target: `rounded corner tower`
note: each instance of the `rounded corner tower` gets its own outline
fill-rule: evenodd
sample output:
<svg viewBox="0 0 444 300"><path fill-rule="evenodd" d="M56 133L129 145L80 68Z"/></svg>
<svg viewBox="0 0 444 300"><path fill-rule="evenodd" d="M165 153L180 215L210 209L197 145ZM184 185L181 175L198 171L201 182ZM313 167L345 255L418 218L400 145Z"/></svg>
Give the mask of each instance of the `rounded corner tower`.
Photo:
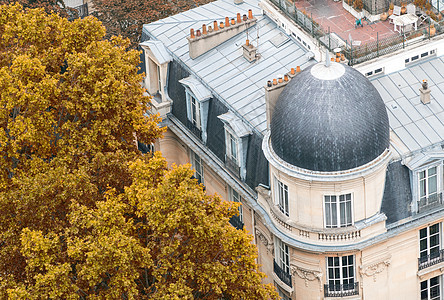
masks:
<svg viewBox="0 0 444 300"><path fill-rule="evenodd" d="M376 89L366 77L353 68L342 64L332 62L328 64L322 63L314 64L301 72L291 80L283 90L276 102L272 115L270 127L270 135L272 147L277 156L290 165L307 170L319 172L332 172L343 171L356 168L366 164L380 156L389 146L389 124L388 117L384 102Z"/></svg>

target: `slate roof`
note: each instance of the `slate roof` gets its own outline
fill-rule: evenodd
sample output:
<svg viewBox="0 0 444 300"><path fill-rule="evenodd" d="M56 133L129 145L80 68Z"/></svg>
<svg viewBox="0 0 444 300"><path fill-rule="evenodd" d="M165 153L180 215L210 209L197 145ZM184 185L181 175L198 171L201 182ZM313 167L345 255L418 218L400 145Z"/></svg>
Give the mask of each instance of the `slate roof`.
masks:
<svg viewBox="0 0 444 300"><path fill-rule="evenodd" d="M422 149L439 145L444 143L444 56L441 56L409 66L401 71L392 73L372 80L372 82L384 100L387 110L389 119L390 127L404 145L400 144L395 145L395 149L401 157L407 157L419 153ZM431 103L426 105L421 103L419 90L423 79L427 79L431 92Z"/></svg>
<svg viewBox="0 0 444 300"><path fill-rule="evenodd" d="M331 63L335 65L326 68L322 62L306 69L292 79L286 86L280 95L275 105L271 123L271 139L273 148L277 155L292 165L314 171L342 171L358 167L370 162L382 154L389 146L389 124L385 106L383 101L369 80L355 69L343 64ZM322 74L335 69L340 76L334 79L323 80L313 75L313 70L322 66Z"/></svg>
<svg viewBox="0 0 444 300"><path fill-rule="evenodd" d="M267 81L277 77L277 75L289 72L291 68L300 65L303 70L315 61L309 61L306 55L307 50L293 38L281 39L283 31L271 20L262 14L257 0L245 0L241 5L235 5L232 0L219 0L203 6L145 25L144 30L153 39L161 41L174 57L187 67L189 72L197 78L217 97L256 130L260 133L264 133L266 129L266 122L264 88ZM236 16L236 13L246 14L248 9L252 9L254 16L258 19L257 24L248 30L248 37L256 46L256 39L259 32L259 41L258 52L262 57L252 64L243 57L241 46L247 38L247 30L193 60L189 56L187 37L191 28L198 29L204 24L211 25L214 20L221 21L227 16L231 18Z"/></svg>

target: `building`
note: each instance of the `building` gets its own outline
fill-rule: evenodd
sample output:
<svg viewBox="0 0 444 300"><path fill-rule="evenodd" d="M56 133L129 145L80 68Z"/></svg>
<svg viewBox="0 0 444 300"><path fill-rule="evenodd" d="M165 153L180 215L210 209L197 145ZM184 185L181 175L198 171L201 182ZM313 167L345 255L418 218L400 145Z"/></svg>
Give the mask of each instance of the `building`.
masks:
<svg viewBox="0 0 444 300"><path fill-rule="evenodd" d="M141 45L144 52L145 88L153 97L152 112L160 114L169 131L154 146L172 163L192 163L197 179L204 184L208 193L216 193L229 200L242 202L239 216L232 219L232 224L251 233L258 247L260 268L269 276L265 281L274 283L283 299L442 299L444 263L443 237L444 205L442 199L444 183L444 40L441 35L418 38L414 44L407 38L402 40L404 49L392 51L350 66L329 60L334 51L326 51L326 38L317 38L272 2L218 0L206 5L144 26Z"/></svg>

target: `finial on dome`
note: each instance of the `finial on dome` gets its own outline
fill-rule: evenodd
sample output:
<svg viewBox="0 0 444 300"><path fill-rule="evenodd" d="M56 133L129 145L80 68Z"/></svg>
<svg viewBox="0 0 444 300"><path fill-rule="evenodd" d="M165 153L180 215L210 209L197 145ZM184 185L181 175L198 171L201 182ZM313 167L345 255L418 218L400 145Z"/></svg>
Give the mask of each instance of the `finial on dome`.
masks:
<svg viewBox="0 0 444 300"><path fill-rule="evenodd" d="M326 58L325 65L326 67L330 67L330 61L329 52L327 48L326 50Z"/></svg>

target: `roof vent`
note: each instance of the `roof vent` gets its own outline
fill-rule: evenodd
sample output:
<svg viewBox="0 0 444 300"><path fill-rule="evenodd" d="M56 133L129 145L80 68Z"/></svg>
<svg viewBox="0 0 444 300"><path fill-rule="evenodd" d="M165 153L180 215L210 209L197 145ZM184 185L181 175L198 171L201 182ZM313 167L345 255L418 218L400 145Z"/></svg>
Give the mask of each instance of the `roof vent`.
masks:
<svg viewBox="0 0 444 300"><path fill-rule="evenodd" d="M427 80L423 80L422 87L419 89L420 93L420 99L423 104L428 104L432 101L431 100L430 96L431 90L428 86L428 84Z"/></svg>

